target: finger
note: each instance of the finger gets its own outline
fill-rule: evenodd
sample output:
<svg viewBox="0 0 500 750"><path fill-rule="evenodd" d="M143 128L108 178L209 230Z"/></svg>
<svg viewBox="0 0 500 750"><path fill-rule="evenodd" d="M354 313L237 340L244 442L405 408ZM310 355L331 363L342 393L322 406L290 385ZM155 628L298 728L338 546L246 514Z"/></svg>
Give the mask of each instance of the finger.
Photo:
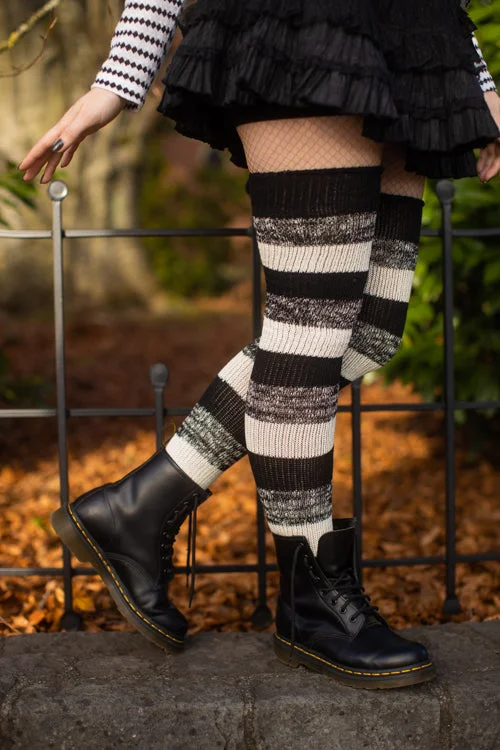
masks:
<svg viewBox="0 0 500 750"><path fill-rule="evenodd" d="M485 162L486 156L484 150L485 149L481 149L480 154L477 160L476 166L478 174L478 175L482 180L482 172Z"/></svg>
<svg viewBox="0 0 500 750"><path fill-rule="evenodd" d="M494 148L494 144L488 144L483 150L481 156L481 163L478 169L479 176L482 182L486 181L486 175L493 159L495 154Z"/></svg>
<svg viewBox="0 0 500 750"><path fill-rule="evenodd" d="M495 165L500 156L500 150L494 144L490 144L494 147L489 149L488 156L488 160L485 165L483 172L484 180L487 181L496 173L495 169Z"/></svg>
<svg viewBox="0 0 500 750"><path fill-rule="evenodd" d="M40 184L46 184L51 180L54 173L58 165L62 158L62 153L55 153L48 159L46 168L45 169L40 180Z"/></svg>
<svg viewBox="0 0 500 750"><path fill-rule="evenodd" d="M33 161L29 166L23 165L26 170L23 180L27 181L32 180L40 171L45 165L49 166L54 160L54 156L63 157L69 150L73 149L69 160L64 166L70 161L76 148L83 139L83 137L75 138L72 131L67 130L65 133L61 133L60 140L64 144L55 153L53 150L53 142L50 148L45 150L40 157ZM43 180L44 183L49 180ZM45 173L50 174L50 171ZM21 162L20 168L23 164ZM59 160L55 162L57 164Z"/></svg>
<svg viewBox="0 0 500 750"><path fill-rule="evenodd" d="M29 181L35 178L40 171L45 165L47 161L47 157L43 156L33 163L26 171L23 177L23 181Z"/></svg>
<svg viewBox="0 0 500 750"><path fill-rule="evenodd" d="M492 175L496 174L496 170L495 166L500 156L500 146L494 142L489 144L484 150L484 158L481 165L481 170L478 169L478 173L482 182L488 181Z"/></svg>
<svg viewBox="0 0 500 750"><path fill-rule="evenodd" d="M78 115L79 109L73 106L65 114L54 127L49 130L33 147L23 159L17 167L22 171L30 168L41 159L47 160L51 155L53 146L59 139L63 140L64 145L61 151L65 150L80 134L77 127L75 127L75 120Z"/></svg>
<svg viewBox="0 0 500 750"><path fill-rule="evenodd" d="M498 155L492 162L485 174L486 181L491 179L500 173L500 155Z"/></svg>
<svg viewBox="0 0 500 750"><path fill-rule="evenodd" d="M81 141L79 141L72 145L64 154L60 164L61 168L67 167L70 163Z"/></svg>
<svg viewBox="0 0 500 750"><path fill-rule="evenodd" d="M490 151L493 144L492 143L488 143L488 144L480 149L480 154L478 160L478 165L479 167L484 166L488 158L488 155Z"/></svg>
<svg viewBox="0 0 500 750"><path fill-rule="evenodd" d="M29 169L37 161L44 157L49 155L51 148L59 136L60 130L60 124L58 123L41 138L39 140L32 148L19 164L19 169L22 170Z"/></svg>

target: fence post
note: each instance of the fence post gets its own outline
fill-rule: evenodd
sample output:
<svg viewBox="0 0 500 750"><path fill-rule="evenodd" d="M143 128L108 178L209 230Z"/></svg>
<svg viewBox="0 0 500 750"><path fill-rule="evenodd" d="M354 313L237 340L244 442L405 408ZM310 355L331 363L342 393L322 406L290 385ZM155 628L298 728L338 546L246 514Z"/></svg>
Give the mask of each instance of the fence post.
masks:
<svg viewBox="0 0 500 750"><path fill-rule="evenodd" d="M436 186L436 193L441 204L443 260L443 298L444 374L445 447L446 535L445 563L446 569L446 598L443 604L443 613L451 615L461 613L461 607L456 594L456 522L455 503L456 481L455 436L455 417L454 413L456 405L455 390L454 359L453 259L452 254L453 230L451 213L455 190L453 183L448 180L440 180Z"/></svg>
<svg viewBox="0 0 500 750"><path fill-rule="evenodd" d="M60 501L62 506L67 506L69 502L68 460L67 441L67 420L68 416L66 394L65 318L64 309L64 271L62 213L62 202L68 194L68 189L64 181L56 180L49 184L48 191L52 204L53 278L54 302L55 344L56 371L58 448L60 489ZM76 630L80 628L82 623L82 617L73 610L73 595L72 584L73 570L71 564L71 555L67 547L63 545L64 608L64 613L61 619L60 628L68 630Z"/></svg>
<svg viewBox="0 0 500 750"><path fill-rule="evenodd" d="M356 564L360 583L362 584L363 580L362 561L362 512L363 508L362 493L362 448L361 425L361 386L362 378L351 383L351 419L352 441L352 460L353 496L353 513L357 521L355 530L356 540L355 548Z"/></svg>
<svg viewBox="0 0 500 750"><path fill-rule="evenodd" d="M164 435L164 392L168 379L169 374L168 369L164 363L157 363L151 366L149 374L151 383L155 392L155 414L156 436L156 448L158 452L163 445Z"/></svg>

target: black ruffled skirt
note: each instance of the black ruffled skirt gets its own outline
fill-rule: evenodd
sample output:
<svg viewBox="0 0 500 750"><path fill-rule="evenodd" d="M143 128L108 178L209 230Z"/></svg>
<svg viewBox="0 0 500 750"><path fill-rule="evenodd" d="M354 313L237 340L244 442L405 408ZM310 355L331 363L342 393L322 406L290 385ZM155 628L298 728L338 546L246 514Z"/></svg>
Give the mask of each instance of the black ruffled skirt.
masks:
<svg viewBox="0 0 500 750"><path fill-rule="evenodd" d="M363 135L376 141L406 144L406 170L431 177L464 177L478 174L473 148L482 147L500 137L500 132L486 104L475 70L479 60L470 36L476 27L458 0L197 0L184 8L178 20L183 37L163 78L165 89L158 111L175 121L175 131L208 143L212 148L229 150L233 164L246 168L248 163L235 125L245 122L290 117L335 114L364 115Z"/></svg>

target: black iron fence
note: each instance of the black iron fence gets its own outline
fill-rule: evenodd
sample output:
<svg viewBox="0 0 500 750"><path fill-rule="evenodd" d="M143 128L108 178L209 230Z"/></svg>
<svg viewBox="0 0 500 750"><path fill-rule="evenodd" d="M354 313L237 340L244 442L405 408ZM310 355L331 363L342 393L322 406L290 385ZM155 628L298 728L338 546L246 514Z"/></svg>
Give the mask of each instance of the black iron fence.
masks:
<svg viewBox="0 0 500 750"><path fill-rule="evenodd" d="M456 593L456 563L500 560L500 552L472 554L458 554L456 548L455 494L456 486L454 411L500 408L500 401L457 402L455 395L453 321L453 278L452 245L454 237L500 236L500 228L457 230L453 228L451 214L455 189L452 182L444 180L437 183L436 190L441 206L441 227L435 230L424 229L421 235L442 237L444 322L443 401L436 403L422 403L362 404L360 381L352 384L350 405L338 409L350 412L352 421L353 515L358 517L357 548L359 570L365 567L399 566L444 563L446 572L446 596L443 606L443 613L454 614L462 611ZM362 559L362 511L363 503L361 457L361 414L367 412L395 411L440 411L444 413L446 520L445 556L438 555L414 557ZM52 229L47 231L27 230L0 230L0 238L31 240L51 239L53 246L54 309L57 404L55 408L39 409L0 409L0 419L48 418L57 420L61 505L69 502L67 421L76 417L150 417L155 421L157 447L162 445L165 416L186 416L191 409L187 407L165 406L165 391L168 380L168 368L159 362L150 368L150 377L155 406L129 409L103 408L71 408L66 398L65 309L63 276L64 260L63 248L65 239L136 237L248 236L253 244L253 293L252 316L254 337L261 333L261 311L260 260L253 227L239 229L83 230L64 229L62 219L62 203L68 192L65 182L53 181L47 189L52 203ZM266 562L265 523L262 509L256 501L257 527L256 564L196 565L196 573L223 573L246 572L256 574L258 583L257 605L253 615L253 625L264 626L270 622L271 614L267 604L266 587L267 573L277 567ZM76 629L81 625L81 616L73 610L72 581L74 576L94 574L93 568L72 567L69 550L63 546L62 567L0 567L0 576L64 576L65 612L61 622L61 628ZM186 572L185 567L177 567L176 572Z"/></svg>

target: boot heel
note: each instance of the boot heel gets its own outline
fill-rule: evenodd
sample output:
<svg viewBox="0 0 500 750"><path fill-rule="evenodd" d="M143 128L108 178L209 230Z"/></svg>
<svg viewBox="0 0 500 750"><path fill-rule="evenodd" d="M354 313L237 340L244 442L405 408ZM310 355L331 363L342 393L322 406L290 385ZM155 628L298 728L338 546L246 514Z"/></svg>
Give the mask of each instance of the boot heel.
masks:
<svg viewBox="0 0 500 750"><path fill-rule="evenodd" d="M274 635L273 638L273 645L275 654L279 661L289 667L296 668L300 666L300 663L297 657L293 652L291 648L286 644L282 642Z"/></svg>
<svg viewBox="0 0 500 750"><path fill-rule="evenodd" d="M79 533L76 529L65 508L61 507L51 514L51 524L54 530L59 536L75 557L82 563L87 562L94 564L91 552L86 544L82 539Z"/></svg>

